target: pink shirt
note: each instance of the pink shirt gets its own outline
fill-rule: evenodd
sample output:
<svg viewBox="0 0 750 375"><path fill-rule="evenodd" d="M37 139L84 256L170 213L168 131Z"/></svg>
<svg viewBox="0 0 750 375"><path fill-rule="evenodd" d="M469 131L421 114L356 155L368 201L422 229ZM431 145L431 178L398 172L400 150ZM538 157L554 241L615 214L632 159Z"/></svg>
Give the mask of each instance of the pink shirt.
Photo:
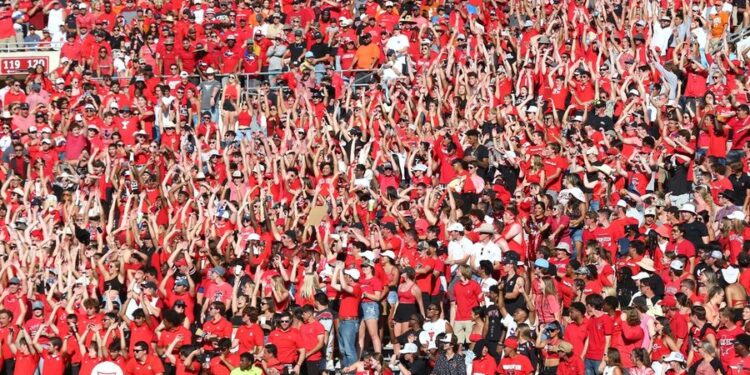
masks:
<svg viewBox="0 0 750 375"><path fill-rule="evenodd" d="M221 301L226 304L231 300L233 288L226 282L222 281L220 284L210 283L206 290L205 296L208 301Z"/></svg>

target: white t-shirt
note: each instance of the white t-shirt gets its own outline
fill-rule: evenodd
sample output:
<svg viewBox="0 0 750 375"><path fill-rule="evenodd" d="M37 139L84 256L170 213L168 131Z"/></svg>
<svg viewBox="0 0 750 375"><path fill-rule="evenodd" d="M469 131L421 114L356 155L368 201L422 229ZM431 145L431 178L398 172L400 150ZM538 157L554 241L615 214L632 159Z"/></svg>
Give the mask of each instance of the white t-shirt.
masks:
<svg viewBox="0 0 750 375"><path fill-rule="evenodd" d="M485 306L493 305L493 301L492 301L487 297L489 293L489 289L494 285L498 285L498 281L491 277L489 277L485 279L482 279L480 284L481 288L482 291L485 296Z"/></svg>
<svg viewBox="0 0 750 375"><path fill-rule="evenodd" d="M495 243L490 241L486 244L482 244L481 242L474 244L473 248L474 262L473 267L478 269L480 261L487 260L494 264L496 262L501 262L501 250Z"/></svg>
<svg viewBox="0 0 750 375"><path fill-rule="evenodd" d="M408 37L402 34L398 34L400 35L395 35L388 39L385 46L386 52L389 48L397 52L404 52L409 46L409 41Z"/></svg>
<svg viewBox="0 0 750 375"><path fill-rule="evenodd" d="M474 243L465 236L460 239L456 241L450 241L448 244L448 260L457 260L461 259L467 255L473 254L472 253ZM459 265L451 265L451 272L455 272Z"/></svg>
<svg viewBox="0 0 750 375"><path fill-rule="evenodd" d="M422 345L427 345L429 349L436 348L435 340L438 335L445 332L446 325L447 321L443 319L439 319L434 322L429 321L425 321L423 325L423 331L420 333L419 340Z"/></svg>
<svg viewBox="0 0 750 375"><path fill-rule="evenodd" d="M502 325L507 328L507 333L506 337L515 336L518 325L514 320L512 316L507 313L501 320ZM532 331L533 331L537 328L533 325L528 319L523 323L529 326Z"/></svg>
<svg viewBox="0 0 750 375"><path fill-rule="evenodd" d="M665 55L667 51L669 39L672 35L673 28L670 26L663 29L658 22L653 25L653 35L651 41L652 47L659 47L661 56Z"/></svg>

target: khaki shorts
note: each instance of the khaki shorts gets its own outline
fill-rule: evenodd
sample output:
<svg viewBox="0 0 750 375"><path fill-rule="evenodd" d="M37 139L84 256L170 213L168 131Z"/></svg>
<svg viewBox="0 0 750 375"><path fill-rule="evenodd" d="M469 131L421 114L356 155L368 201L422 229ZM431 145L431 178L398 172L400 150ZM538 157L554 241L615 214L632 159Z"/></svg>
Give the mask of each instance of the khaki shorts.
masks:
<svg viewBox="0 0 750 375"><path fill-rule="evenodd" d="M457 339L458 344L468 343L468 338L472 330L473 322L469 320L467 321L455 321L453 327L453 331Z"/></svg>

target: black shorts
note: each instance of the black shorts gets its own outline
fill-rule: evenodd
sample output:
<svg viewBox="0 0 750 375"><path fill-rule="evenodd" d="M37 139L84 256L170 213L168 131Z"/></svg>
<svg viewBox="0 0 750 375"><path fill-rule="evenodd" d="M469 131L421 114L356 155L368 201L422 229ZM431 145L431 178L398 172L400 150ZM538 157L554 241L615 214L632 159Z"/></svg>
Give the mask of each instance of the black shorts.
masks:
<svg viewBox="0 0 750 375"><path fill-rule="evenodd" d="M414 314L420 315L420 313L417 304L403 304L399 303L394 314L393 321L399 323L405 323L409 321Z"/></svg>

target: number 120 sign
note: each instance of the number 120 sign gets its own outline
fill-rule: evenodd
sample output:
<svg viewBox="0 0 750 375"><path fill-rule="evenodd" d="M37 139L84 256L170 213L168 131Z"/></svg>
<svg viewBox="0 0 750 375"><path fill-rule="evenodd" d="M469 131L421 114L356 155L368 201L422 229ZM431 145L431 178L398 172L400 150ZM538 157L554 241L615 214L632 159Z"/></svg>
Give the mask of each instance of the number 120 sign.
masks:
<svg viewBox="0 0 750 375"><path fill-rule="evenodd" d="M0 74L8 74L27 73L29 68L32 68L40 64L45 67L45 72L48 72L49 62L49 58L45 56L34 56L30 57L0 57Z"/></svg>

